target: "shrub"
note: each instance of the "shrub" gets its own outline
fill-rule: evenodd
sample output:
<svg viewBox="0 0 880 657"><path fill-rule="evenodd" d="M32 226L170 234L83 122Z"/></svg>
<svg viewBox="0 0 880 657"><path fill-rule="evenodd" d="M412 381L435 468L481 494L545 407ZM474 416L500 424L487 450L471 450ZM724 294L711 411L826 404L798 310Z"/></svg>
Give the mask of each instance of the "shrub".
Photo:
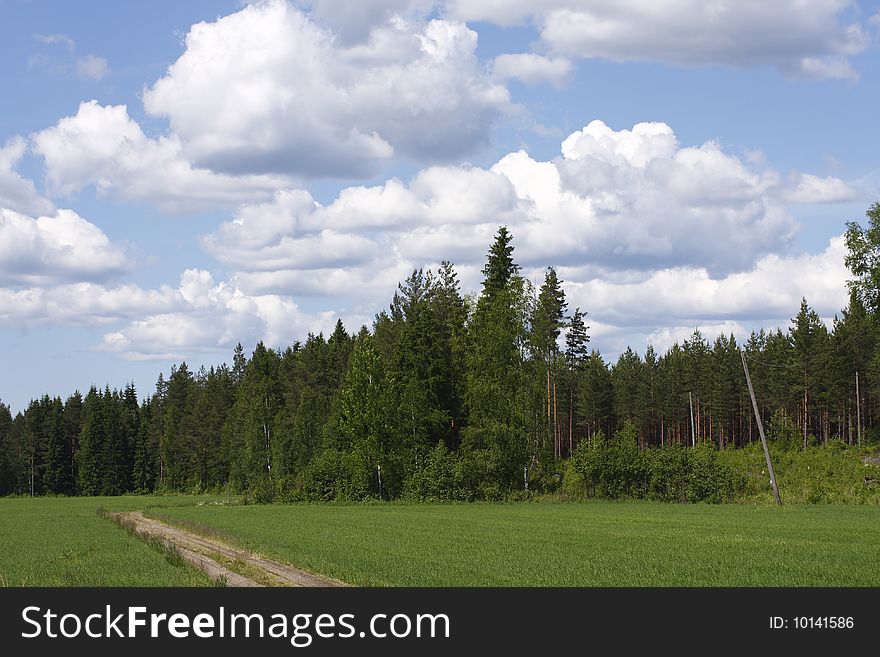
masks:
<svg viewBox="0 0 880 657"><path fill-rule="evenodd" d="M732 468L716 459L717 450L707 443L691 449L678 446L638 450L635 426L628 423L609 440L599 433L592 441L581 443L566 466L562 491L569 497L586 496L615 499L630 497L673 502L703 502L718 503L731 500L744 486L744 478Z"/></svg>
<svg viewBox="0 0 880 657"><path fill-rule="evenodd" d="M371 473L356 455L329 448L316 457L304 470L300 487L305 499L312 501L329 501L333 500L356 501L365 499L369 494Z"/></svg>
<svg viewBox="0 0 880 657"><path fill-rule="evenodd" d="M457 454L449 452L445 445L441 442L428 453L423 465L410 473L404 482L403 495L406 499L421 501L469 501L473 499L474 495L467 483L466 469L462 460Z"/></svg>

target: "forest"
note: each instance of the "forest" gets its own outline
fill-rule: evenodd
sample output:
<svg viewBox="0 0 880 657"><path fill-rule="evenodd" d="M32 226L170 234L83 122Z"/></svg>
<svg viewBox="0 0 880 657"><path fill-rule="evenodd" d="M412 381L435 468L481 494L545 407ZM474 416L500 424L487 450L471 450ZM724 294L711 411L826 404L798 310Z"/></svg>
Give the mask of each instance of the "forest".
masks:
<svg viewBox="0 0 880 657"><path fill-rule="evenodd" d="M436 271L418 269L400 284L387 310L378 313L372 326L350 332L339 320L330 336L311 334L281 350L258 344L249 356L239 343L231 363L192 371L184 361L159 377L154 390L141 398L133 386L76 391L66 398L43 396L15 415L0 402L0 495L116 495L124 493L226 491L249 493L255 500L500 499L523 493L558 491L569 462L585 473L597 447L627 448L663 470L668 454L691 452L712 461L712 451L738 449L759 439L739 352L746 353L763 423L774 441L786 441L798 449L832 442L858 446L880 439L880 297L880 202L868 209L868 227L847 223L847 265L852 273L849 302L828 328L804 298L786 330L754 331L742 345L731 334L709 341L698 331L660 355L649 345L642 354L628 347L613 363L591 348L587 309L568 307L558 273L550 266L537 289L521 276L508 230L500 226L488 252L480 293L464 296L453 265L445 261Z"/></svg>

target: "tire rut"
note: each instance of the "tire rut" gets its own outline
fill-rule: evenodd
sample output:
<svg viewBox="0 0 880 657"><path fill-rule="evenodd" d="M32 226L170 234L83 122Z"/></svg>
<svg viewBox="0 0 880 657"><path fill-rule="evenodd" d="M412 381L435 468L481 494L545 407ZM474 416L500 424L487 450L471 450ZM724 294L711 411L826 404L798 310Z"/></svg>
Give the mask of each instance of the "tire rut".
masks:
<svg viewBox="0 0 880 657"><path fill-rule="evenodd" d="M131 524L137 533L157 536L174 546L186 561L205 572L211 578L217 580L224 578L228 586L243 587L278 586L309 587L330 587L347 586L343 583L315 575L296 568L232 546L144 516L141 511L107 514L119 524ZM226 563L246 565L245 571L252 577L236 572Z"/></svg>

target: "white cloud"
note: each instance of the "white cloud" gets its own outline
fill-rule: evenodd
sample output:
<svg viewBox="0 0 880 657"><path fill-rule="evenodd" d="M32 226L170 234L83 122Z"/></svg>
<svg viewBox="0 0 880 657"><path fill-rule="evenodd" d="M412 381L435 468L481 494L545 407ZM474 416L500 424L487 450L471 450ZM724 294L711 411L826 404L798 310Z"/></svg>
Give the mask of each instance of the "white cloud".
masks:
<svg viewBox="0 0 880 657"><path fill-rule="evenodd" d="M846 303L843 241L837 237L821 255L797 255L792 238L797 225L787 208L787 203L832 201L850 192L843 181L797 173L783 176L761 163L741 160L713 143L683 147L667 124L647 123L616 131L598 120L564 139L559 158L537 161L524 151L507 154L489 169L469 166L434 166L418 172L406 182L393 178L380 185L348 187L326 206L301 189L277 192L270 201L243 205L230 220L204 239L203 246L233 272L220 284L206 271L187 270L177 287L148 290L87 285L4 291L0 296L0 320L7 322L128 322L108 332L100 348L134 358L183 358L201 350L225 349L239 341L263 339L277 346L302 337L308 329L327 328L339 313L348 322L366 321L388 302L398 283L415 268L453 260L466 290L478 290L485 254L499 223L505 223L515 236L516 257L528 278L539 283L546 265L557 265L571 305L586 310L604 349L651 339L658 344L697 326L719 331L747 329L752 321L790 317L803 295L826 317ZM117 110L111 116L127 127L127 115Z"/></svg>
<svg viewBox="0 0 880 657"><path fill-rule="evenodd" d="M563 156L568 160L583 160L587 158L602 160L613 165L625 164L643 169L650 161L661 158L670 159L678 149L678 142L671 128L664 123L646 122L636 124L632 131L625 129L616 132L601 121L595 120L581 130L571 134L562 142L561 149Z"/></svg>
<svg viewBox="0 0 880 657"><path fill-rule="evenodd" d="M670 268L628 277L619 273L598 273L580 281L576 271L560 268L569 307L579 306L590 312L586 322L599 325L591 334L597 337L604 353L613 359L629 345L643 353L644 345L651 344L661 353L673 344L688 339L696 328L708 339L733 333L742 345L752 330L780 328L786 332L803 296L822 318L830 318L846 306L848 299L846 284L849 272L844 265L845 243L841 235L831 239L827 248L821 253L781 257L777 255L764 256L751 270L714 278L703 268Z"/></svg>
<svg viewBox="0 0 880 657"><path fill-rule="evenodd" d="M54 207L52 203L38 194L32 181L26 179L19 175L15 168L25 153L27 146L26 141L20 137L15 137L7 142L5 146L0 148L0 207L27 214L48 214L54 212Z"/></svg>
<svg viewBox="0 0 880 657"><path fill-rule="evenodd" d="M126 318L141 317L145 314L167 311L178 303L178 295L172 288L165 286L157 290L145 290L135 285L123 285L112 287L95 283L82 282L42 287L29 287L18 289L0 287L0 325L22 326L46 324L105 325Z"/></svg>
<svg viewBox="0 0 880 657"><path fill-rule="evenodd" d="M784 196L785 200L792 203L831 203L855 200L859 197L859 192L848 184L836 177L828 177L822 178L809 174L797 174L795 177L796 183Z"/></svg>
<svg viewBox="0 0 880 657"><path fill-rule="evenodd" d="M75 67L77 76L95 81L99 81L105 77L109 72L109 68L107 60L98 56L89 54L76 59Z"/></svg>
<svg viewBox="0 0 880 657"><path fill-rule="evenodd" d="M493 75L496 79L503 80L514 78L528 85L533 85L545 83L557 88L563 87L568 81L573 71L573 67L570 61L561 57L552 58L530 53L519 53L517 54L504 54L497 56L494 60L492 68Z"/></svg>
<svg viewBox="0 0 880 657"><path fill-rule="evenodd" d="M786 203L829 201L849 189L841 180L800 174L784 176L759 164L743 161L711 142L697 147L682 147L669 125L645 122L617 132L598 120L563 140L561 158L537 162L524 151L508 154L488 170L475 167L432 167L417 173L408 183L393 178L381 185L344 188L333 202L323 207L303 191L281 192L270 202L246 207L204 239L204 248L236 272L234 281L246 294L273 294L330 299L336 308L377 310L386 304L397 284L415 268L450 259L463 272L462 281L477 290L485 254L499 224L506 224L514 234L517 258L538 284L546 265L557 265L570 285L593 285L582 297L584 307L609 322L624 322L627 312L649 312L662 301L662 312L675 317L673 301L693 304L692 297L708 301L693 312L677 311L690 326L697 320L745 312L752 297L739 295L737 305L729 306L741 288L755 293L753 311L775 313L802 292L842 290L840 270L817 269L823 273L812 287L804 287L811 277L795 275L785 262L817 268L819 263L792 256L797 224ZM777 275L791 278L802 286L779 302L767 305L768 281ZM739 283L743 271L761 284Z"/></svg>
<svg viewBox="0 0 880 657"><path fill-rule="evenodd" d="M305 313L289 298L271 294L249 295L242 292L234 281L216 283L209 272L192 269L183 272L177 287L163 286L152 290L133 285L110 286L86 282L15 289L0 287L0 326L58 325L105 326L123 323L121 327L107 331L97 349L115 353L127 359L187 359L195 354L221 350L227 352L239 341L250 345L261 339L273 347L283 347L311 332L331 330L337 316L333 311ZM347 314L348 322L366 321L366 317L357 317Z"/></svg>
<svg viewBox="0 0 880 657"><path fill-rule="evenodd" d="M302 337L309 331L327 329L335 319L332 312L320 313L311 316L303 313L291 299L275 295L246 295L232 283L215 283L210 273L200 270L187 270L182 274L180 286L175 293L176 309L136 319L120 330L106 333L100 346L101 350L119 353L129 359L190 359L194 353L222 350L226 351L238 342L253 343L261 339L270 346L284 346Z"/></svg>
<svg viewBox="0 0 880 657"><path fill-rule="evenodd" d="M33 150L45 159L47 185L54 194L70 195L89 185L94 185L99 195L113 195L123 199L151 202L168 211L186 211L258 201L271 196L275 189L290 184L290 179L278 176L231 176L193 167L182 155L180 143L175 136L152 138L147 137L136 122L129 117L125 105L101 106L95 100L81 103L76 115L60 119L57 124L32 136Z"/></svg>
<svg viewBox="0 0 880 657"><path fill-rule="evenodd" d="M632 280L614 281L600 275L581 281L566 278L569 273L563 266L559 273L566 282L569 305L585 307L592 315L619 326L639 326L647 324L666 326L694 326L698 322L726 320L739 321L750 319L787 317L795 314L801 298L805 296L820 315L831 316L847 303L846 280L849 274L844 264L845 244L841 236L832 238L824 252L783 257L776 254L764 256L749 270L713 278L704 268L676 267L647 272Z"/></svg>
<svg viewBox="0 0 880 657"><path fill-rule="evenodd" d="M129 262L124 250L113 242L98 228L70 210L59 210L52 216L42 216L35 219L13 211L0 208L0 285L39 285L71 281L102 280L129 269Z"/></svg>
<svg viewBox="0 0 880 657"><path fill-rule="evenodd" d="M658 329L647 335L645 340L635 344L651 345L656 353L663 354L676 343L680 345L692 338L694 331L699 331L705 339L711 342L720 335L727 336L731 334L742 337L747 336L749 332L744 325L738 322L727 320L729 321L717 322L699 323L692 326L685 326L665 327ZM639 349L640 353L644 354L644 350Z"/></svg>
<svg viewBox="0 0 880 657"><path fill-rule="evenodd" d="M281 173L305 176L356 177L369 175L394 154L431 162L457 158L486 144L492 124L512 107L506 87L493 82L475 53L478 35L461 23L439 20L410 22L397 18L372 29L368 41L348 46L337 42L333 34L284 0L271 0L250 5L215 22L194 24L186 38L186 51L151 88L144 90L144 104L150 115L167 117L186 154L196 165L230 173Z"/></svg>
<svg viewBox="0 0 880 657"><path fill-rule="evenodd" d="M523 0L452 0L449 4L449 15L465 20L487 20L502 25L517 25L531 20L540 28L542 46L555 54L587 58L597 57L619 61L644 61L689 66L719 65L732 66L772 66L791 77L852 79L855 75L847 58L866 49L870 41L866 25L849 21L848 14L853 4L850 0L741 0L729 3L682 0L659 2L652 0L549 0L540 4Z"/></svg>

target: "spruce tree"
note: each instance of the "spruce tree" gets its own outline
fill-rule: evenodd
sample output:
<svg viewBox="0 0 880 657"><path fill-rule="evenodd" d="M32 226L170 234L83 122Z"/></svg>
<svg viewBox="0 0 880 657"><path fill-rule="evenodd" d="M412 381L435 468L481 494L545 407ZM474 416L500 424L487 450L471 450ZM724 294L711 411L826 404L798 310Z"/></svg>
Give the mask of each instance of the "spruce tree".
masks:
<svg viewBox="0 0 880 657"><path fill-rule="evenodd" d="M522 487L523 472L533 455L529 442L529 418L533 417L524 370L526 356L528 307L524 280L518 275L519 267L513 260L512 237L502 225L489 252L487 264L484 268L483 291L478 300L468 330L467 379L465 401L468 411L468 425L463 434L463 446L480 466L484 485L506 490Z"/></svg>

